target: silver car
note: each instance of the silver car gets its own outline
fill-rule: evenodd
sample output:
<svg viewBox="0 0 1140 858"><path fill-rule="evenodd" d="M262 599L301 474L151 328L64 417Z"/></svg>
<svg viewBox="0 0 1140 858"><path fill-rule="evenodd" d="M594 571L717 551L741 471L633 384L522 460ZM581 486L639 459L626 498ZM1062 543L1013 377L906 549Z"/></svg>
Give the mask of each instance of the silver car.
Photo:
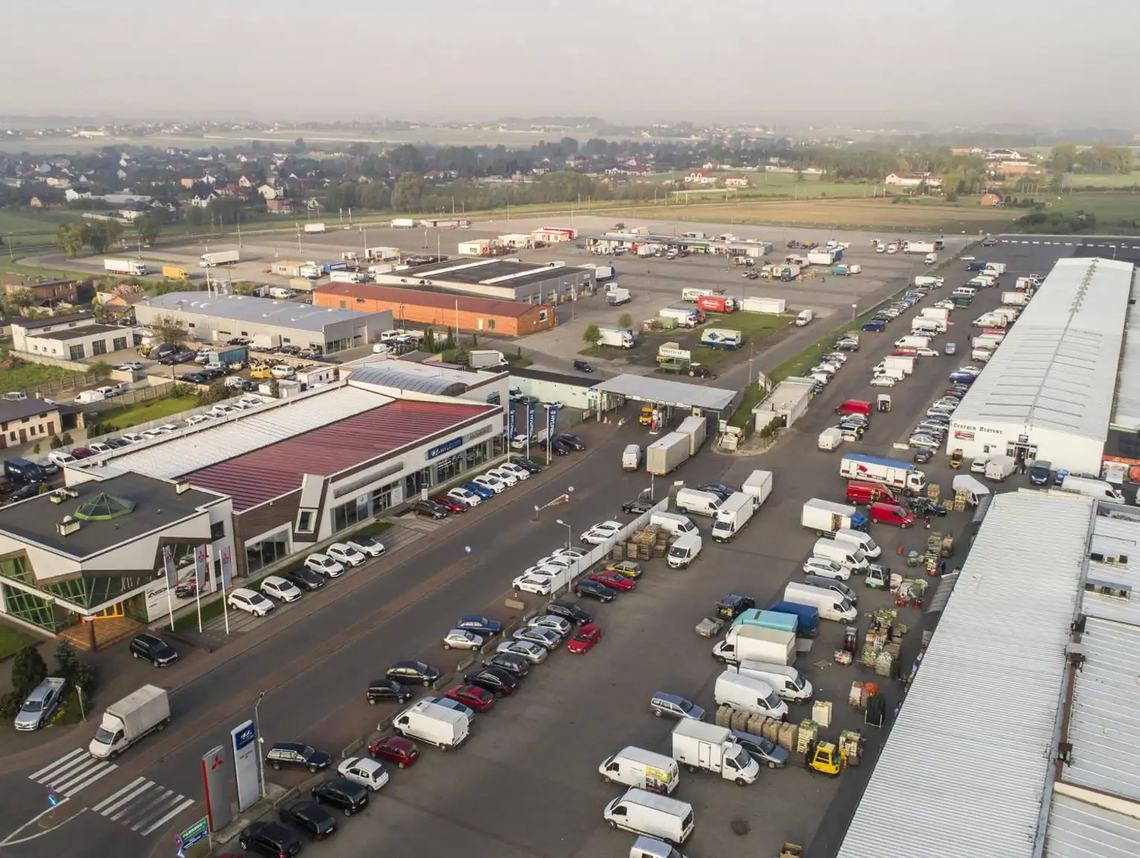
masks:
<svg viewBox="0 0 1140 858"><path fill-rule="evenodd" d="M914 448L921 448L933 450L938 449L941 445L940 441L932 436L923 434L911 435L908 442L908 446Z"/></svg>
<svg viewBox="0 0 1140 858"><path fill-rule="evenodd" d="M501 643L496 647L496 652L511 653L522 657L532 664L539 664L547 658L549 650L545 647L533 642L524 640L509 640Z"/></svg>
<svg viewBox="0 0 1140 858"><path fill-rule="evenodd" d="M552 629L527 627L514 631L513 638L517 641L523 641L537 644L551 650L558 648L562 641L562 636Z"/></svg>
<svg viewBox="0 0 1140 858"><path fill-rule="evenodd" d="M572 626L570 622L564 618L552 615L541 615L532 618L527 621L527 626L531 628L543 628L553 630L563 637L570 633Z"/></svg>

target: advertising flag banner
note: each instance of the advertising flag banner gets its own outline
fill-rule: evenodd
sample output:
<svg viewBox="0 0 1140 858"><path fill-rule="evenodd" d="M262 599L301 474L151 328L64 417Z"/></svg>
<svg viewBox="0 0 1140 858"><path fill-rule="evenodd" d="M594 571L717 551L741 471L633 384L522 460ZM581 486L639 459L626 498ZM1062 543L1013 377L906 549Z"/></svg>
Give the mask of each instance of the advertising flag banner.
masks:
<svg viewBox="0 0 1140 858"><path fill-rule="evenodd" d="M231 550L229 546L225 546L221 553L221 571L223 591L227 591L232 588L232 577Z"/></svg>
<svg viewBox="0 0 1140 858"><path fill-rule="evenodd" d="M162 550L163 561L166 578L167 588L175 588L177 585L177 571L172 550L169 546L164 546Z"/></svg>
<svg viewBox="0 0 1140 858"><path fill-rule="evenodd" d="M557 423L557 419L559 407L556 405L548 408L548 424L547 426L548 436L552 438L554 436Z"/></svg>
<svg viewBox="0 0 1140 858"><path fill-rule="evenodd" d="M206 545L201 545L195 548L195 579L199 593L203 590L206 584L208 571L208 553Z"/></svg>
<svg viewBox="0 0 1140 858"><path fill-rule="evenodd" d="M508 426L507 428L508 440L513 439L516 433L516 424L515 411L513 407L508 407Z"/></svg>
<svg viewBox="0 0 1140 858"><path fill-rule="evenodd" d="M536 407L534 403L530 403L527 407L527 429L528 437L533 438L535 434Z"/></svg>

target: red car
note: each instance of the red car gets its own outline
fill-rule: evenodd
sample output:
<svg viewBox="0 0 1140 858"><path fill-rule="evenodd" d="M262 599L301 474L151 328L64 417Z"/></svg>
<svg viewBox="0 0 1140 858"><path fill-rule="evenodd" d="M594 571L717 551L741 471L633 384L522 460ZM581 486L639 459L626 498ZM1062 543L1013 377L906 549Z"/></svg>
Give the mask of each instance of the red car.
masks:
<svg viewBox="0 0 1140 858"><path fill-rule="evenodd" d="M477 712L484 712L490 709L495 701L494 694L480 687L468 684L455 686L445 692L445 696L469 707Z"/></svg>
<svg viewBox="0 0 1140 858"><path fill-rule="evenodd" d="M446 495L442 495L437 497L431 498L432 502L443 507L450 513L461 513L466 512L467 508L465 505Z"/></svg>
<svg viewBox="0 0 1140 858"><path fill-rule="evenodd" d="M593 647L600 639L602 633L600 628L590 623L579 628L572 636L568 642L567 649L570 653L577 654L583 654Z"/></svg>
<svg viewBox="0 0 1140 858"><path fill-rule="evenodd" d="M626 591L634 590L636 583L634 579L616 572L601 570L590 575L591 580L595 581L611 588Z"/></svg>
<svg viewBox="0 0 1140 858"><path fill-rule="evenodd" d="M72 456L73 456L77 459L83 459L91 457L94 455L93 451L85 447L75 447L70 451Z"/></svg>
<svg viewBox="0 0 1140 858"><path fill-rule="evenodd" d="M418 748L412 740L399 736L393 736L376 741L369 745L368 752L373 759L382 759L394 763L397 767L402 769L412 765L418 757Z"/></svg>

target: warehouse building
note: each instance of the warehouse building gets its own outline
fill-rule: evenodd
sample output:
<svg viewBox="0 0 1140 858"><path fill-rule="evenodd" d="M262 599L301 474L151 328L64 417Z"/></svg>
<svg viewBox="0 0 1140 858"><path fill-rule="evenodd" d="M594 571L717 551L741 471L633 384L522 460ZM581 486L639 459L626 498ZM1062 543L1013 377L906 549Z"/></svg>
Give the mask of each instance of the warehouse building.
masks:
<svg viewBox="0 0 1140 858"><path fill-rule="evenodd" d="M391 312L400 328L410 324L441 328L457 328L462 331L488 332L503 336L516 337L548 329L556 324L555 314L551 305L499 300L451 293L423 288L413 289L366 284L330 283L316 289L313 294L313 306L368 312Z"/></svg>
<svg viewBox="0 0 1140 858"><path fill-rule="evenodd" d="M1140 854L1140 738L1140 689L1135 668L1140 656L1140 560L1133 549L1140 540L1140 510L1067 493L1023 490L998 495L993 501L923 657L838 852L838 858L997 856L1004 858L1125 858ZM898 825L905 807L933 809L938 825Z"/></svg>
<svg viewBox="0 0 1140 858"><path fill-rule="evenodd" d="M26 352L64 360L78 361L123 350L133 346L133 338L130 330L124 327L98 324L88 324L83 326L46 331L28 331L23 340Z"/></svg>
<svg viewBox="0 0 1140 858"><path fill-rule="evenodd" d="M393 327L392 312L361 312L239 295L208 295L174 292L149 298L135 305L136 320L141 325L151 325L168 316L185 325L189 337L200 342L223 342L236 337L249 337L261 348L288 345L320 349L329 354L374 342L382 332Z"/></svg>
<svg viewBox="0 0 1140 858"><path fill-rule="evenodd" d="M544 264L528 263L508 258L465 258L431 263L375 276L376 283L384 286L432 287L458 293L505 301L552 305L575 299L584 293L591 293L596 289L595 272L591 269L568 266L561 261Z"/></svg>
<svg viewBox="0 0 1140 858"><path fill-rule="evenodd" d="M960 448L967 459L1008 454L1019 460L1039 459L1050 461L1053 467L1075 473L1100 474L1123 351L1125 321L1132 293L1134 269L1132 264L1111 259L1060 259L1004 339L953 415L947 442L947 453Z"/></svg>

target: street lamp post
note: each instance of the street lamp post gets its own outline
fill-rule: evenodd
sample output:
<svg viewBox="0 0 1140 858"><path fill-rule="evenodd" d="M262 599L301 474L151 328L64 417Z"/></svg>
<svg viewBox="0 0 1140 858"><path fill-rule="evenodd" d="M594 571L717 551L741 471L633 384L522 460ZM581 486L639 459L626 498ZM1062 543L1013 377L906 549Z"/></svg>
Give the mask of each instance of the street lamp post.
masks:
<svg viewBox="0 0 1140 858"><path fill-rule="evenodd" d="M264 800L266 793L264 767L263 738L260 730L259 721L259 707L267 692L260 692L255 706L254 716L255 732L256 730L259 749L258 758L259 784L259 798Z"/></svg>
<svg viewBox="0 0 1140 858"><path fill-rule="evenodd" d="M556 523L567 528L567 538L566 547L568 551L571 548L572 542L572 526L561 519L557 519Z"/></svg>

